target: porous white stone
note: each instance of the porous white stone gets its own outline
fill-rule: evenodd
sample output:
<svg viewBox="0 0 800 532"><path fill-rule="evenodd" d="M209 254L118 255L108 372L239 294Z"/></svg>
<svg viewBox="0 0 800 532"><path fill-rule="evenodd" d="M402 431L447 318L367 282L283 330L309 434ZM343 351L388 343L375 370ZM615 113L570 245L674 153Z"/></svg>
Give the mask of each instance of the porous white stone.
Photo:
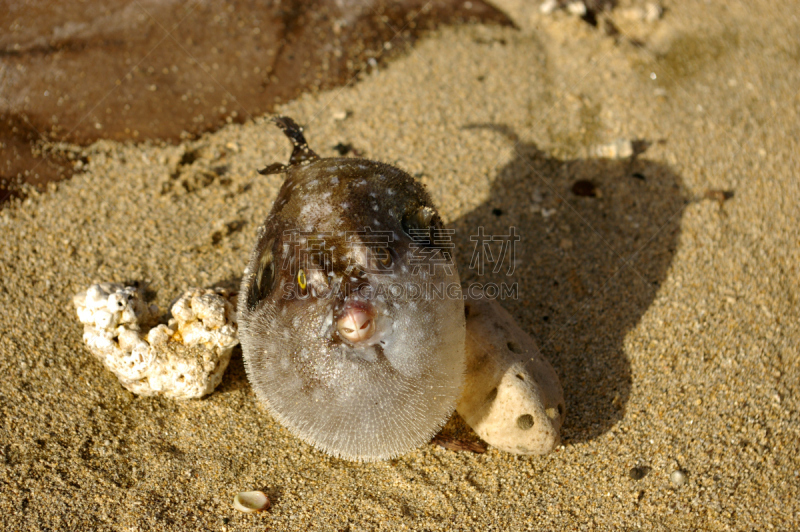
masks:
<svg viewBox="0 0 800 532"><path fill-rule="evenodd" d="M633 143L627 139L619 139L611 143L595 146L590 150L593 156L612 159L618 159L630 157L634 154Z"/></svg>
<svg viewBox="0 0 800 532"><path fill-rule="evenodd" d="M618 10L618 13L621 18L632 21L641 21L651 23L658 21L661 18L663 11L660 5L656 3L648 3L644 6L635 6Z"/></svg>
<svg viewBox="0 0 800 532"><path fill-rule="evenodd" d="M582 1L572 1L567 4L567 11L573 15L582 17L586 15L587 11L586 4Z"/></svg>
<svg viewBox="0 0 800 532"><path fill-rule="evenodd" d="M494 300L467 298L465 302L467 367L464 389L456 410L481 438L498 449L515 454L547 454L560 442L560 431L565 415L563 393L558 377L553 368L541 354L532 338L519 327L511 315Z"/></svg>
<svg viewBox="0 0 800 532"><path fill-rule="evenodd" d="M657 3L651 3L646 4L644 11L644 20L650 23L658 21L663 15L663 10L661 6Z"/></svg>
<svg viewBox="0 0 800 532"><path fill-rule="evenodd" d="M548 15L552 13L559 8L559 4L557 0L546 0L541 3L539 9L542 14Z"/></svg>
<svg viewBox="0 0 800 532"><path fill-rule="evenodd" d="M139 395L159 395L179 399L199 398L211 392L218 385L229 362L232 350L238 342L236 319L235 298L222 289L190 289L179 297L172 307L172 317L167 324L159 324L159 308L154 305L147 305L140 297L136 288L114 283L99 283L74 297L78 318L84 325L84 340L88 348L108 369L114 373L125 388Z"/></svg>

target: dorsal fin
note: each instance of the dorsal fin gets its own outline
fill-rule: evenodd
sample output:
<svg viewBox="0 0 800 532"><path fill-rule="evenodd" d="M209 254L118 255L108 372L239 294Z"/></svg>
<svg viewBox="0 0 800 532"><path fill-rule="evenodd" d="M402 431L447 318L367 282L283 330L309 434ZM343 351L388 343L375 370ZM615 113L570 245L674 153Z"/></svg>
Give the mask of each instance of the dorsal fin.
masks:
<svg viewBox="0 0 800 532"><path fill-rule="evenodd" d="M303 134L303 128L296 123L292 118L284 116L279 116L272 119L276 124L291 141L294 147L288 166L281 163L274 163L259 171L259 174L265 175L283 173L290 167L304 164L310 162L319 158L317 154L308 147L307 142Z"/></svg>

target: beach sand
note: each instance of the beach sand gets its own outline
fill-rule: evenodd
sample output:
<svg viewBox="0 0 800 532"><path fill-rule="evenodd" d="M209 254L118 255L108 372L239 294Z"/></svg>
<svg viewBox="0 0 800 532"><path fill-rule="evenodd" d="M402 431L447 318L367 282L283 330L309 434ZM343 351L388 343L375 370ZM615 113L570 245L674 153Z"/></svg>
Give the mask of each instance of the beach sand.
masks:
<svg viewBox="0 0 800 532"><path fill-rule="evenodd" d="M616 36L562 12L543 16L534 2L500 1L520 28L477 26L444 29L425 38L406 56L344 88L302 97L278 110L304 124L310 145L323 156L334 156L337 143L349 143L364 156L401 167L425 183L452 228L464 282L518 283L519 297L501 301L554 365L565 390L567 415L560 448L546 456L519 457L490 448L485 454L451 451L429 444L394 460L364 465L324 456L277 424L255 400L237 348L220 388L203 400L183 401L137 397L126 391L85 349L71 296L97 281L139 282L163 310L186 286L236 285L261 224L280 186L281 176L255 173L268 163L288 160L290 145L263 117L177 145L97 143L85 149L87 171L0 210L0 518L3 530L768 530L800 527L800 285L800 145L800 23L793 1L673 1L656 23L619 20ZM468 268L474 244L469 237L482 225L487 234L506 234L512 225L521 237L513 261L483 275ZM273 507L259 514L240 514L230 504L236 492L258 489L268 492ZM602 159L592 149L619 139L649 142L636 158ZM575 195L573 183L591 180L596 196Z"/></svg>

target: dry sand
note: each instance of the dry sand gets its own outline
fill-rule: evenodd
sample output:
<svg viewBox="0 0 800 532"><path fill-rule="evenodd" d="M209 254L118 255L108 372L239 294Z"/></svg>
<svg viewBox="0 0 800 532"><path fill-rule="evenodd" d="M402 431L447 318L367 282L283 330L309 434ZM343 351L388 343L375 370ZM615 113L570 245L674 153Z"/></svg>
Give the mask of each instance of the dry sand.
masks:
<svg viewBox="0 0 800 532"><path fill-rule="evenodd" d="M0 522L5 530L484 530L633 529L788 530L800 527L800 322L798 318L800 98L800 26L793 1L674 1L656 24L622 22L616 39L564 13L539 15L534 2L502 2L517 20L520 30L478 26L444 30L425 39L407 57L345 89L300 98L280 110L306 124L310 145L327 156L338 142L350 143L367 157L396 164L421 178L454 228L465 280L519 282L520 298L502 303L537 341L563 381L568 409L562 447L546 457L517 457L491 449L485 454L449 451L429 444L394 461L359 465L326 457L293 437L260 407L245 378L241 356L236 352L220 388L204 400L183 402L137 397L124 390L85 349L70 297L95 280L144 282L162 309L186 286L236 281L280 183L280 176L258 176L258 167L288 158L289 144L264 120L236 125L179 146L129 145L101 142L86 149L88 171L1 211L0 284ZM477 226L497 235L514 225L521 236L514 271L481 278L467 267ZM600 160L589 149L621 138L653 141L636 160ZM230 505L235 492L262 488L272 497L272 510L256 515L238 514ZM593 180L600 197L578 197L570 191L577 179ZM704 198L709 189L734 192L725 203ZM683 484L670 480L676 469L685 472Z"/></svg>

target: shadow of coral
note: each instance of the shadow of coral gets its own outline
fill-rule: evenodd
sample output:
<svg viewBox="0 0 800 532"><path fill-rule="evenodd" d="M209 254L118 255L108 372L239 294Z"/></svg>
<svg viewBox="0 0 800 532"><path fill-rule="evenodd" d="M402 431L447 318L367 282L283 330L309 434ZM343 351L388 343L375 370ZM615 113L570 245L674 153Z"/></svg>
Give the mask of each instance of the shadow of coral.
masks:
<svg viewBox="0 0 800 532"><path fill-rule="evenodd" d="M624 349L624 338L649 308L667 274L677 246L683 210L688 200L680 177L663 164L636 157L621 160L591 159L560 160L540 152L535 145L517 142L517 136L505 126L480 125L494 130L515 142L515 158L498 172L487 201L449 226L455 230L456 257L461 269L462 285L495 283L518 287L518 297L507 297L501 302L527 332L533 336L545 357L554 365L564 388L567 412L562 434L563 441L587 441L604 433L624 415L632 384L631 368ZM486 235L507 235L512 225L521 239L515 245L513 273L507 273L512 258L508 255L497 274L489 264L480 276L476 267L469 267L477 243L469 239L483 226ZM588 181L591 185L572 187L577 181ZM497 261L500 244L492 247Z"/></svg>

